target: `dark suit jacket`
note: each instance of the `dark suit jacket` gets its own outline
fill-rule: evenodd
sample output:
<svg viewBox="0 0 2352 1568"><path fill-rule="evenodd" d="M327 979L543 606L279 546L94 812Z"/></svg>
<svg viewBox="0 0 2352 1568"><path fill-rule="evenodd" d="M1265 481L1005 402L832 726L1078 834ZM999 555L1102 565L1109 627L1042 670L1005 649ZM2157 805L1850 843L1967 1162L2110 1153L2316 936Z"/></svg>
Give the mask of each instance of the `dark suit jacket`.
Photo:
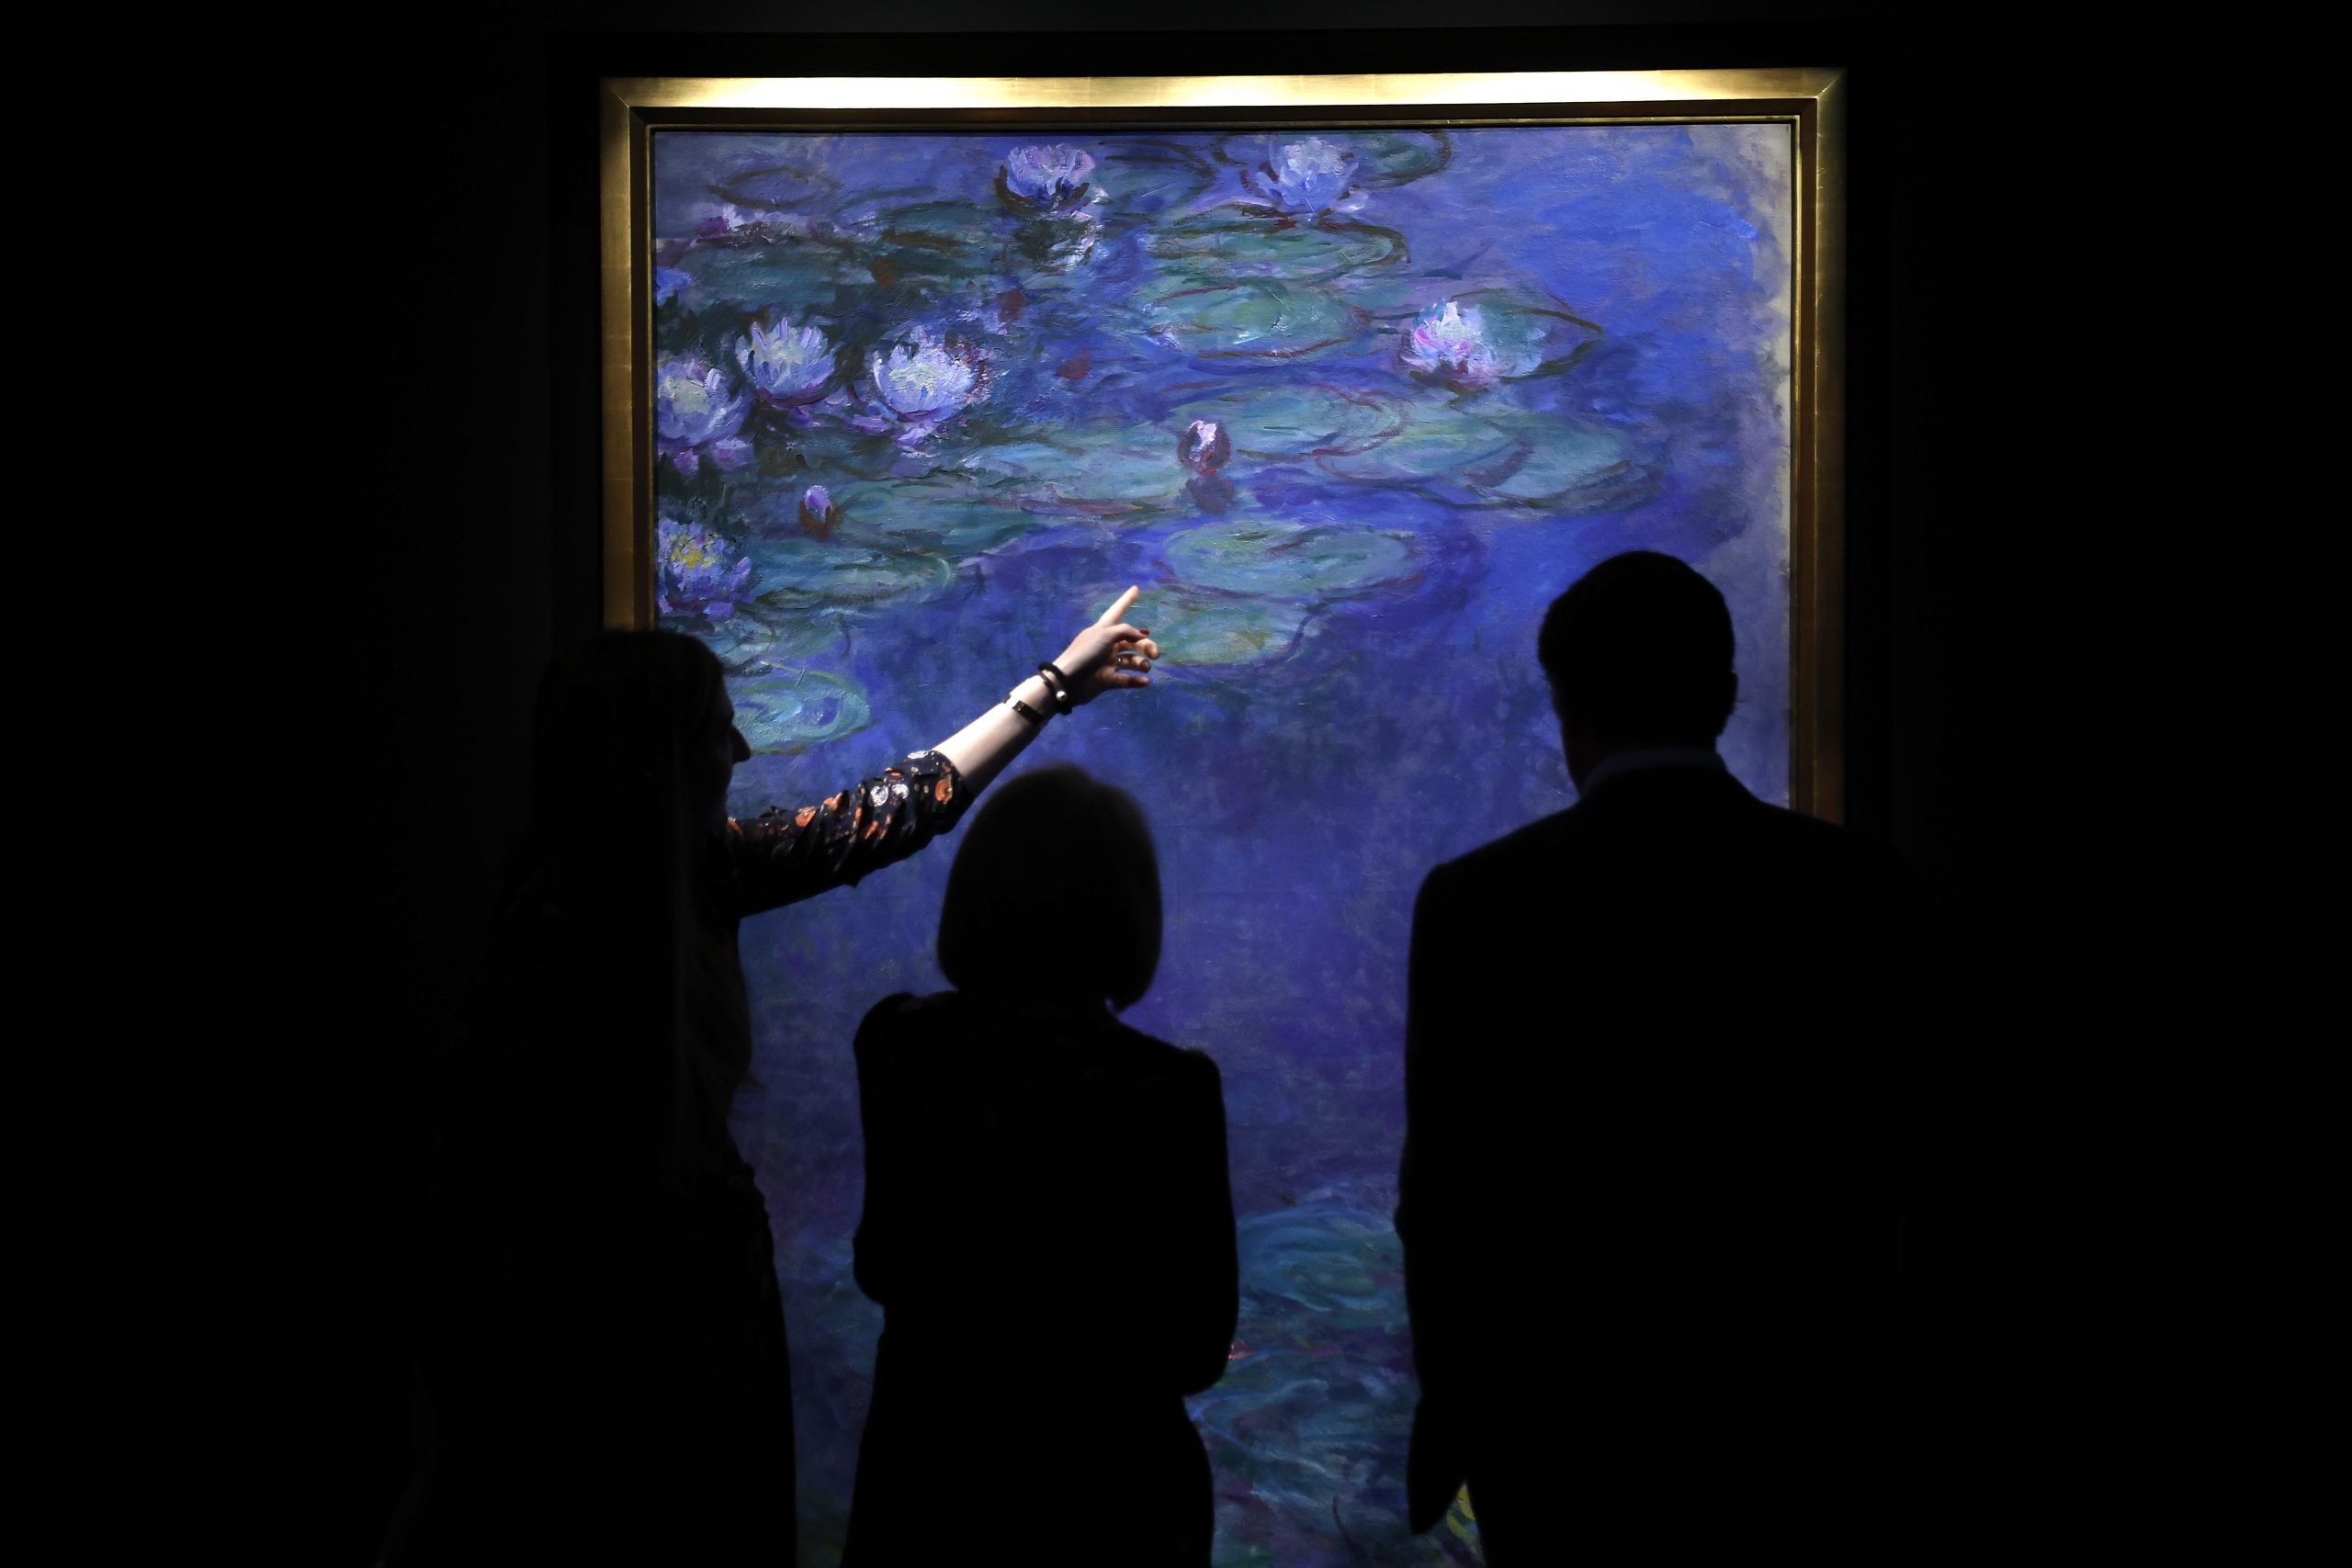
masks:
<svg viewBox="0 0 2352 1568"><path fill-rule="evenodd" d="M860 1458L845 1564L989 1562L1007 1553L1035 1563L1207 1564L1214 1526L1208 1458L1182 1402L1223 1375L1238 1314L1238 1269L1219 1073L1210 1058L1129 1030L1102 1010L1024 1013L954 993L891 998L869 1013L856 1042L866 1161L865 1206L856 1239L856 1280L887 1313Z"/></svg>
<svg viewBox="0 0 2352 1568"><path fill-rule="evenodd" d="M1408 1483L1414 1528L1432 1525L1466 1477L1483 1532L1565 1543L1637 1534L1660 1550L1697 1550L1720 1526L1752 1551L1781 1527L1812 1529L1827 1512L1858 1536L1907 1527L1878 1515L1909 1508L1923 1443L1945 1432L1999 1191L1939 991L1930 931L1898 857L1852 833L1759 803L1725 773L1683 769L1624 773L1576 805L1431 872L1415 911L1408 1032L1408 1133L1397 1216L1421 1390Z"/></svg>

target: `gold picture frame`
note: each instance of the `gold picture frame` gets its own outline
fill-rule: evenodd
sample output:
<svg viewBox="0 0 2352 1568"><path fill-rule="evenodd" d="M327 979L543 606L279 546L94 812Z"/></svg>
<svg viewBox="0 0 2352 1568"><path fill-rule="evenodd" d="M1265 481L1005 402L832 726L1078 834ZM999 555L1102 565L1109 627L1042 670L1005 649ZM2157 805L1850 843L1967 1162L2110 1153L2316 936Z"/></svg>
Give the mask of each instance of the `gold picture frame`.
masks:
<svg viewBox="0 0 2352 1568"><path fill-rule="evenodd" d="M651 625L652 437L649 372L654 306L650 186L652 135L667 130L881 130L1020 125L1132 129L1253 129L1380 124L1440 127L1737 122L1787 124L1793 139L1789 489L1790 805L1832 821L1843 816L1844 200L1843 72L1830 67L1639 72L1121 77L628 78L600 83L600 232L603 442L601 472L605 620L611 626Z"/></svg>

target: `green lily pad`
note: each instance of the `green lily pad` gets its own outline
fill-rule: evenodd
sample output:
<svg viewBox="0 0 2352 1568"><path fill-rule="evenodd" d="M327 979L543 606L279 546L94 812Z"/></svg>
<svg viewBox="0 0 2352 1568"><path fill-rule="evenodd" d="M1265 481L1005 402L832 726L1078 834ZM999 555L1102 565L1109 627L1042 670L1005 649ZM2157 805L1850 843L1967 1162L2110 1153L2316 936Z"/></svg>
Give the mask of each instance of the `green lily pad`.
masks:
<svg viewBox="0 0 2352 1568"><path fill-rule="evenodd" d="M1227 426L1237 452L1249 457L1270 458L1354 454L1368 449L1399 432L1407 423L1404 409L1393 400L1310 384L1233 390L1190 401L1172 411L1171 422L1182 425L1201 419Z"/></svg>
<svg viewBox="0 0 2352 1568"><path fill-rule="evenodd" d="M991 274L1004 238L1006 218L995 209L960 201L932 201L888 209L876 215L871 223L858 226L859 251L868 275L877 282L889 284L903 276L963 284Z"/></svg>
<svg viewBox="0 0 2352 1568"><path fill-rule="evenodd" d="M933 200L877 211L868 227L873 237L883 243L946 252L964 246L994 243L1003 229L1001 214L993 208L958 200Z"/></svg>
<svg viewBox="0 0 2352 1568"><path fill-rule="evenodd" d="M793 487L797 505L797 487L821 481L829 475L878 479L889 474L905 455L887 433L875 434L831 423L797 427L781 417L755 411L743 429L754 441L758 473L763 491Z"/></svg>
<svg viewBox="0 0 2352 1568"><path fill-rule="evenodd" d="M844 294L865 286L871 277L863 262L844 249L813 239L734 245L695 247L679 259L678 267L691 277L685 302L696 310L717 304L739 304L749 313L774 309L799 322L809 311L832 312L842 303Z"/></svg>
<svg viewBox="0 0 2352 1568"><path fill-rule="evenodd" d="M789 611L815 606L868 604L910 598L918 601L937 595L955 581L955 563L938 556L884 554L847 542L801 537L758 541L751 547L763 605Z"/></svg>
<svg viewBox="0 0 2352 1568"><path fill-rule="evenodd" d="M1392 1289L1383 1289L1383 1277L1401 1268L1401 1250L1393 1229L1377 1216L1320 1202L1276 1213L1251 1216L1238 1239L1246 1266L1260 1291L1307 1309L1319 1327L1383 1326L1394 1321L1399 1304Z"/></svg>
<svg viewBox="0 0 2352 1568"><path fill-rule="evenodd" d="M1153 231L1145 242L1149 252L1192 282L1204 283L1254 276L1276 279L1294 286L1323 282L1394 264L1405 255L1404 239L1394 231L1372 225L1337 221L1316 224L1261 218L1236 218L1227 213L1202 214Z"/></svg>
<svg viewBox="0 0 2352 1568"><path fill-rule="evenodd" d="M1389 130L1350 132L1347 140L1359 156L1365 184L1374 187L1394 187L1438 172L1452 160L1451 140L1444 131Z"/></svg>
<svg viewBox="0 0 2352 1568"><path fill-rule="evenodd" d="M793 662L811 659L840 649L844 635L842 616L834 614L810 611L788 612L762 611L756 613L770 635L763 656L774 662Z"/></svg>
<svg viewBox="0 0 2352 1568"><path fill-rule="evenodd" d="M1298 525L1265 519L1244 519L1205 525L1177 536L1165 547L1169 564L1187 583L1237 593L1271 593L1295 599L1322 601L1359 592L1410 573L1416 554L1408 536L1377 530Z"/></svg>
<svg viewBox="0 0 2352 1568"><path fill-rule="evenodd" d="M1407 272L1396 272L1350 282L1348 299L1375 322L1403 321L1409 331L1409 323L1431 307L1432 302L1445 299L1445 280L1436 280Z"/></svg>
<svg viewBox="0 0 2352 1568"><path fill-rule="evenodd" d="M870 706L863 688L850 678L824 671L763 666L758 672L727 682L736 711L736 727L756 752L789 752L854 733L871 724Z"/></svg>
<svg viewBox="0 0 2352 1568"><path fill-rule="evenodd" d="M973 476L967 481L978 488L992 490L1038 476L1057 474L1065 470L1075 461L1075 450L1042 441L1011 441L976 446L944 466L950 473L960 472Z"/></svg>
<svg viewBox="0 0 2352 1568"><path fill-rule="evenodd" d="M1172 599L1154 611L1153 635L1162 650L1161 663L1172 668L1251 665L1272 661L1288 654L1300 640L1312 611L1295 602L1268 598L1229 599Z"/></svg>
<svg viewBox="0 0 2352 1568"><path fill-rule="evenodd" d="M730 671L742 671L758 662L797 661L840 648L843 633L839 615L813 610L786 611L741 607L724 621L676 626L700 637Z"/></svg>
<svg viewBox="0 0 2352 1568"><path fill-rule="evenodd" d="M830 493L840 516L839 531L842 539L871 546L894 554L921 553L962 559L980 554L1036 529L1038 521L1021 510L931 486L858 484L833 489Z"/></svg>
<svg viewBox="0 0 2352 1568"><path fill-rule="evenodd" d="M1199 152L1175 142L1136 138L1102 143L1105 154L1091 175L1092 183L1108 197L1106 204L1114 217L1181 209L1206 193L1217 179L1216 165Z"/></svg>
<svg viewBox="0 0 2352 1568"><path fill-rule="evenodd" d="M1600 326L1547 304L1497 289L1475 289L1433 297L1406 317L1395 317L1400 355L1408 341L1413 321L1429 309L1449 300L1477 315L1487 343L1506 368L1500 380L1518 381L1563 373L1586 357L1602 335Z"/></svg>
<svg viewBox="0 0 2352 1568"><path fill-rule="evenodd" d="M1100 513L1138 511L1168 502L1182 491L1187 475L1176 458L1174 435L1151 428L1121 427L1076 429L1062 440L980 446L967 454L956 466L977 488L1024 505Z"/></svg>
<svg viewBox="0 0 2352 1568"><path fill-rule="evenodd" d="M1422 402L1413 406L1404 430L1364 452L1319 458L1320 467L1340 479L1364 484L1414 484L1448 475L1482 470L1508 458L1520 444L1514 432L1490 420L1447 402Z"/></svg>
<svg viewBox="0 0 2352 1568"><path fill-rule="evenodd" d="M721 199L743 207L770 209L786 209L833 195L839 188L839 181L822 173L788 164L778 164L744 173L712 189Z"/></svg>
<svg viewBox="0 0 2352 1568"><path fill-rule="evenodd" d="M1151 328L1167 341L1199 357L1301 359L1351 344L1364 326L1363 315L1335 291L1261 281L1162 294L1146 307Z"/></svg>
<svg viewBox="0 0 2352 1568"><path fill-rule="evenodd" d="M1504 501L1527 504L1555 503L1580 491L1608 487L1626 476L1634 465L1631 443L1615 432L1554 419L1528 416L1505 425L1519 434L1526 457L1502 476L1477 487L1486 493Z"/></svg>

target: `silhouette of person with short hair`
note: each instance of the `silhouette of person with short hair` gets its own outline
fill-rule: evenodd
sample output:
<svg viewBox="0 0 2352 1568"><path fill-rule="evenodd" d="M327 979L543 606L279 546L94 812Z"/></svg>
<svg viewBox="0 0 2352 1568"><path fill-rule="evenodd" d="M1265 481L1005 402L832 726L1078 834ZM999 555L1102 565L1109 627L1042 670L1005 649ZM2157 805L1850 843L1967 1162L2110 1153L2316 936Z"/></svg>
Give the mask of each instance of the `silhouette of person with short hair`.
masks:
<svg viewBox="0 0 2352 1568"><path fill-rule="evenodd" d="M854 1262L858 1284L886 1313L854 1491L844 1568L992 1562L1206 1568L1215 1509L1207 1454L1182 1402L1223 1375L1238 1317L1238 1268L1220 1076L1211 1057L1145 1036L1114 1016L1146 992L1158 964L1161 916L1158 867L1143 814L1130 795L1065 765L1031 772L1002 785L965 829L941 914L938 955L954 992L887 998L865 1018L856 1039L867 1181Z"/></svg>
<svg viewBox="0 0 2352 1568"><path fill-rule="evenodd" d="M1933 935L1908 873L1894 853L1846 830L1761 803L1728 773L1714 748L1737 699L1729 611L1713 585L1671 557L1639 551L1602 561L1554 603L1538 640L1579 801L1430 873L1414 913L1407 1046L1408 1124L1397 1213L1420 1393L1408 1469L1411 1527L1433 1526L1465 1482L1487 1562L1753 1561L1897 1565L1919 1541L1926 1480L1956 1423L1976 1303L1991 1271L2002 1197L1974 1092L1937 992Z"/></svg>

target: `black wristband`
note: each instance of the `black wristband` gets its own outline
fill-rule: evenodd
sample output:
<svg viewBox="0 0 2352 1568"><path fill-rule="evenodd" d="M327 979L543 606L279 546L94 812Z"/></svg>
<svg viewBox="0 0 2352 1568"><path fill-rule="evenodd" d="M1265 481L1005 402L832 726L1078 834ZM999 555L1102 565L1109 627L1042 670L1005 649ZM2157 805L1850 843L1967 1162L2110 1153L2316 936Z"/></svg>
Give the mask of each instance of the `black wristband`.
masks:
<svg viewBox="0 0 2352 1568"><path fill-rule="evenodd" d="M1058 713L1068 715L1073 710L1069 695L1069 678L1052 661L1048 660L1039 666L1038 674L1047 686Z"/></svg>
<svg viewBox="0 0 2352 1568"><path fill-rule="evenodd" d="M1022 718L1034 725L1042 724L1043 716L1015 695L1009 695L1006 702Z"/></svg>

